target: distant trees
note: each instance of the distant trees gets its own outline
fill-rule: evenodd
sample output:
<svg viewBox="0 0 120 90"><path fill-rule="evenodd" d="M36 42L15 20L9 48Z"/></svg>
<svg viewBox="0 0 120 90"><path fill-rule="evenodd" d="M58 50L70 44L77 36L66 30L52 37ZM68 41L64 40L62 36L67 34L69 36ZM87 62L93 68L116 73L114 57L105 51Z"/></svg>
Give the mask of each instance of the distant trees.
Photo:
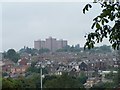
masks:
<svg viewBox="0 0 120 90"><path fill-rule="evenodd" d="M33 55L31 56L38 54L46 53L50 52L50 50L46 48L42 48L38 50L33 48L25 47L23 49L22 47L19 51L20 55L22 53L27 53Z"/></svg>
<svg viewBox="0 0 120 90"><path fill-rule="evenodd" d="M114 86L115 88L115 83L113 82L100 82L96 84L89 90L113 90Z"/></svg>
<svg viewBox="0 0 120 90"><path fill-rule="evenodd" d="M33 73L40 73L40 71L41 67L37 68L38 67L29 67L27 71ZM43 74L48 74L48 70L47 72L46 68L42 68Z"/></svg>
<svg viewBox="0 0 120 90"><path fill-rule="evenodd" d="M33 48L25 47L25 45L23 49L22 47L19 51L20 54L25 53L31 54L32 56L37 54L38 52L38 50Z"/></svg>
<svg viewBox="0 0 120 90"><path fill-rule="evenodd" d="M20 57L20 55L13 49L9 49L8 51L3 53L3 57L11 60L16 63L17 63L17 62Z"/></svg>
<svg viewBox="0 0 120 90"><path fill-rule="evenodd" d="M72 46L74 45L70 46L68 45L64 47L64 48L56 50L58 51L56 52L80 52L81 49L80 49L79 45Z"/></svg>
<svg viewBox="0 0 120 90"><path fill-rule="evenodd" d="M79 82L83 84L86 83L86 82L88 78L83 72L81 72L80 76L78 76L77 80L78 78Z"/></svg>
<svg viewBox="0 0 120 90"><path fill-rule="evenodd" d="M12 89L15 90L13 89L21 90L22 88L22 90L27 88L31 88L29 89L34 88L40 88L40 75L38 74L34 74L26 78L24 77L19 77L15 79L11 78L3 78L2 81L2 88L3 90L5 89L9 90L7 89Z"/></svg>
<svg viewBox="0 0 120 90"><path fill-rule="evenodd" d="M60 76L56 76L52 75L53 76L49 75L51 76L45 76L47 77L43 78L43 88L79 88L79 90L84 90L84 87L82 83L80 83L78 79L74 77L67 75L69 74L64 73L64 74ZM2 81L3 85L2 86L3 89L7 88L8 89L15 89L15 88L19 90L27 88L40 88L40 82L41 84L40 79L40 74L34 73L33 74L26 77L22 77L22 76L15 79L11 78L3 78Z"/></svg>
<svg viewBox="0 0 120 90"><path fill-rule="evenodd" d="M50 50L46 48L41 48L43 49L39 49L38 52L39 54L46 53L50 52Z"/></svg>
<svg viewBox="0 0 120 90"><path fill-rule="evenodd" d="M80 47L78 43L77 45L71 45L73 46L68 45L60 49L56 50L56 52L78 52L85 51L83 52L89 51L92 52L105 53L103 52L107 53L105 52L111 52L112 51L111 46L104 45L99 47L96 47L90 50L87 50L87 49L84 51L84 48ZM33 48L25 47L19 50L19 54L26 53L33 55L31 56L39 54L48 53L50 52L50 50L46 48L42 48L38 50Z"/></svg>
<svg viewBox="0 0 120 90"><path fill-rule="evenodd" d="M90 49L85 49L84 51L84 48L80 48L78 45L72 46L74 45L70 46L69 45L61 49L58 49L57 52L81 52L81 51L95 53L105 53L112 52L111 46L103 45L104 46L95 47L89 50Z"/></svg>
<svg viewBox="0 0 120 90"><path fill-rule="evenodd" d="M20 88L20 82L11 78L3 78L2 81L2 89L4 90L5 88L9 89Z"/></svg>
<svg viewBox="0 0 120 90"><path fill-rule="evenodd" d="M54 78L52 80L48 80L45 82L45 84L44 84L44 88L79 88L80 90L83 90L84 86L76 78L73 78L72 76L69 76L67 73L64 73L63 75L59 76L57 78ZM81 88L81 89L80 88Z"/></svg>
<svg viewBox="0 0 120 90"><path fill-rule="evenodd" d="M89 50L90 49L85 49L85 51L88 51L92 53L111 53L112 51L112 50L111 46L103 45L104 46L96 47L95 47Z"/></svg>

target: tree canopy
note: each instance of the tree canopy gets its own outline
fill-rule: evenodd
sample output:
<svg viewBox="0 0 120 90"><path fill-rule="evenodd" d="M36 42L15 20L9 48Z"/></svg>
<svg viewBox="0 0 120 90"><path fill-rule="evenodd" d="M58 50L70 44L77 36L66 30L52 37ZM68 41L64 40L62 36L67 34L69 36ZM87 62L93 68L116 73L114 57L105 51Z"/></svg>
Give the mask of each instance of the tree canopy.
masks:
<svg viewBox="0 0 120 90"><path fill-rule="evenodd" d="M45 82L44 87L47 88L79 88L80 90L84 90L84 85L83 87L82 83L80 83L77 79L72 77L66 73L64 73L64 74L55 78L54 77L51 81L50 79Z"/></svg>
<svg viewBox="0 0 120 90"><path fill-rule="evenodd" d="M4 52L3 56L4 54L4 58L7 58L11 60L16 63L17 63L17 62L20 57L20 55L13 49L9 49L6 53Z"/></svg>
<svg viewBox="0 0 120 90"><path fill-rule="evenodd" d="M102 11L100 14L93 19L93 23L91 27L91 29L94 29L94 32L88 33L89 34L85 35L86 41L84 48L88 48L89 49L93 48L96 43L99 43L103 41L103 39L108 38L110 43L111 44L113 49L120 51L120 4L119 0L108 0L110 1L102 0L98 0L98 2L93 2L95 3L99 3L101 7ZM118 59L118 71L116 84L119 85L120 85L120 81L119 83L120 77L120 60ZM84 7L83 12L85 14L87 10L88 12L91 7L92 9L92 5L90 4L88 4ZM108 84L106 85L110 87L111 86L112 86L110 82L109 86ZM120 54L118 52L118 57L120 56ZM100 84L99 86L101 87ZM112 25L111 23L112 21Z"/></svg>
<svg viewBox="0 0 120 90"><path fill-rule="evenodd" d="M94 29L94 32L88 33L86 36L85 34L86 42L84 47L89 49L93 48L96 43L99 43L103 41L103 39L108 38L110 43L111 44L113 49L119 49L120 47L120 4L119 4L120 2L117 2L113 0L111 0L111 3L110 1L102 0L98 0L98 2L93 2L95 3L99 3L101 7L102 11L100 14L93 19L93 23L91 29ZM91 7L92 9L92 5L91 4L87 4L83 9L83 13L85 14L87 10L88 12ZM112 22L113 24L110 23Z"/></svg>

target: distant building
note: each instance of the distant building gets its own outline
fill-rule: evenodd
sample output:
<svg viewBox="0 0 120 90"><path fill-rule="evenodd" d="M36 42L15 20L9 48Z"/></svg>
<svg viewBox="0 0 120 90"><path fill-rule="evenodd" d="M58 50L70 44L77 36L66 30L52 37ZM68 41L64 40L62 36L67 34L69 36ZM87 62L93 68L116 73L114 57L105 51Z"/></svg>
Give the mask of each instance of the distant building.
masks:
<svg viewBox="0 0 120 90"><path fill-rule="evenodd" d="M39 41L34 41L34 48L40 50L38 49L45 48L45 41L37 40Z"/></svg>
<svg viewBox="0 0 120 90"><path fill-rule="evenodd" d="M34 48L39 50L40 48L40 40L38 41L34 41Z"/></svg>
<svg viewBox="0 0 120 90"><path fill-rule="evenodd" d="M45 40L46 41L40 40L34 41L34 48L39 50L40 49L44 48L42 49L46 48L53 52L57 50L57 49L61 49L66 46L67 46L67 40L64 40L60 39L62 40L58 40L55 38L50 37Z"/></svg>
<svg viewBox="0 0 120 90"><path fill-rule="evenodd" d="M65 47L66 45L67 47L67 41L65 40L58 40L57 43L57 49L60 49Z"/></svg>
<svg viewBox="0 0 120 90"><path fill-rule="evenodd" d="M46 39L45 44L45 48L47 48L51 51L56 51L57 49L57 42L56 38L54 38L50 37Z"/></svg>

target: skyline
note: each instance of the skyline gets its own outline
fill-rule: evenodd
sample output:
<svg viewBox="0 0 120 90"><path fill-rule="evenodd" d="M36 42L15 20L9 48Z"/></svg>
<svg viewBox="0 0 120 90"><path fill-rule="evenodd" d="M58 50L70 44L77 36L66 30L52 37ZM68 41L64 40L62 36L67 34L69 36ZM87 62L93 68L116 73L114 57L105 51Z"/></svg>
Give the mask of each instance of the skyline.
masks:
<svg viewBox="0 0 120 90"><path fill-rule="evenodd" d="M95 16L99 14L100 10L99 5L93 5L93 7L90 11L85 14L82 13L82 10L86 3L78 2L48 2L30 3L26 2L22 3L17 3L13 2L15 3L3 3L1 7L2 7L2 31L2 51L8 50L9 48L13 48L17 50L18 50L24 46L33 47L34 40L42 39L46 38L50 36L61 39L61 38L64 39L68 40L68 44L70 45L81 44L79 45L83 47L84 43L85 43L85 39L84 37L86 33L93 31L92 29L91 31L92 20ZM109 44L107 40L106 40L102 43L96 45L98 45Z"/></svg>

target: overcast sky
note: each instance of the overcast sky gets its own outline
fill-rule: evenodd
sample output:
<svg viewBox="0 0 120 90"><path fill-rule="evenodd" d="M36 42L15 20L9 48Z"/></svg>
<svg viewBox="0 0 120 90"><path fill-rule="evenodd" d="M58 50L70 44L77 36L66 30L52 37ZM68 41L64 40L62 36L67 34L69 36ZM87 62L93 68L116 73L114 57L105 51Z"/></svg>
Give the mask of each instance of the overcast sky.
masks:
<svg viewBox="0 0 120 90"><path fill-rule="evenodd" d="M2 45L0 49L2 51L10 49L8 48L13 48L17 50L18 50L24 46L33 47L34 41L35 40L49 38L47 37L51 36L58 39L63 39L68 40L68 44L71 45L80 44L80 46L83 46L85 42L85 38L84 37L85 33L87 33L91 31L92 20L95 16L99 14L100 10L100 9L99 5L94 5L93 7L88 13L84 14L83 15L82 10L86 3L80 2L41 2L37 3L33 2L29 3L28 2L16 3L12 2L14 3L3 3L2 6L0 4L0 19L2 19L2 22L1 20L0 24L2 27L1 31L2 33L2 37L0 38L0 42L2 39ZM101 44L106 44L109 42L105 41Z"/></svg>

